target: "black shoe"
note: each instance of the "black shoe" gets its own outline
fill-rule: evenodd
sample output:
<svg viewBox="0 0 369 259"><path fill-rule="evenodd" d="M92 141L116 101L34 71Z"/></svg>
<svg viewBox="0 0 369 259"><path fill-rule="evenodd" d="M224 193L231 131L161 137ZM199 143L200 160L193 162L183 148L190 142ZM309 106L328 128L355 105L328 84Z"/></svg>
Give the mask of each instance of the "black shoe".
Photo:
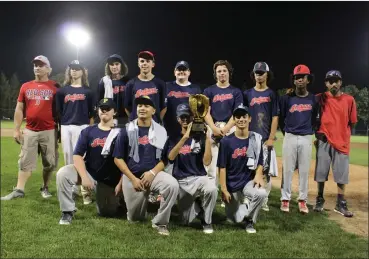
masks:
<svg viewBox="0 0 369 259"><path fill-rule="evenodd" d="M60 225L67 225L71 224L74 214L74 212L62 212L62 214L61 218L59 222Z"/></svg>
<svg viewBox="0 0 369 259"><path fill-rule="evenodd" d="M316 204L314 210L314 211L318 212L322 212L324 209L324 205L325 201L323 197L317 196L316 200Z"/></svg>
<svg viewBox="0 0 369 259"><path fill-rule="evenodd" d="M353 213L352 212L348 210L347 205L347 201L345 200L340 200L342 201L337 201L336 206L334 210L336 212L346 217L353 217Z"/></svg>

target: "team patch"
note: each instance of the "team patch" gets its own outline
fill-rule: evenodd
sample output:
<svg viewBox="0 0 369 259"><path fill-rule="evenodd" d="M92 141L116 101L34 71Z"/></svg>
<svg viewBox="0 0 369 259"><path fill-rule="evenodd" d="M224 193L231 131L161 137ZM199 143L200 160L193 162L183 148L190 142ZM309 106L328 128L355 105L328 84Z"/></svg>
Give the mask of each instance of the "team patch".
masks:
<svg viewBox="0 0 369 259"><path fill-rule="evenodd" d="M181 154L186 155L190 153L191 153L191 147L188 145L184 145L186 146L182 146L179 152Z"/></svg>
<svg viewBox="0 0 369 259"><path fill-rule="evenodd" d="M64 99L64 103L67 103L69 101L74 102L80 100L85 100L86 98L85 94L69 94L67 95L66 95Z"/></svg>
<svg viewBox="0 0 369 259"><path fill-rule="evenodd" d="M137 90L136 95L135 93L135 98L137 98L141 96L146 96L154 94L157 94L158 93L158 89L156 88L144 88L146 89L141 89Z"/></svg>
<svg viewBox="0 0 369 259"><path fill-rule="evenodd" d="M222 94L220 95L218 94L213 97L213 102L222 102L228 100L233 99L233 94Z"/></svg>
<svg viewBox="0 0 369 259"><path fill-rule="evenodd" d="M124 92L125 88L125 86L114 86L113 90L113 94L118 94L120 92Z"/></svg>
<svg viewBox="0 0 369 259"><path fill-rule="evenodd" d="M239 157L245 157L246 155L247 148L245 147L241 148L239 148L235 149L232 155L232 157L233 159L237 159Z"/></svg>
<svg viewBox="0 0 369 259"><path fill-rule="evenodd" d="M147 135L146 135L142 137L141 136L138 140L138 143L142 145L146 145L149 144L149 140Z"/></svg>
<svg viewBox="0 0 369 259"><path fill-rule="evenodd" d="M293 112L297 111L299 112L312 110L312 105L310 104L294 104L289 110L289 112L293 113Z"/></svg>
<svg viewBox="0 0 369 259"><path fill-rule="evenodd" d="M173 91L171 91L169 92L167 97L183 98L189 97L191 95L187 92L183 92L177 91L179 92Z"/></svg>
<svg viewBox="0 0 369 259"><path fill-rule="evenodd" d="M270 97L254 97L251 101L250 106L252 106L256 104L260 104L259 105L263 103L266 103L271 101Z"/></svg>
<svg viewBox="0 0 369 259"><path fill-rule="evenodd" d="M94 148L99 146L104 147L106 139L106 137L102 138L104 139L98 138L96 138L92 141L91 146L92 147Z"/></svg>

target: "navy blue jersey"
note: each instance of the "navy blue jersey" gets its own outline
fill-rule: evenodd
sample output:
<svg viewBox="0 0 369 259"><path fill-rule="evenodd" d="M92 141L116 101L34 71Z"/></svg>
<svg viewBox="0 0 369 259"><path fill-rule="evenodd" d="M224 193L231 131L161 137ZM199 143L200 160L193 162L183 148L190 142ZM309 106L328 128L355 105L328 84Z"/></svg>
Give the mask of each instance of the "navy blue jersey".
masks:
<svg viewBox="0 0 369 259"><path fill-rule="evenodd" d="M213 119L214 123L219 122L228 122L232 115L234 109L238 106L243 102L241 90L231 85L225 88L220 88L216 84L209 87L204 90L204 94L209 98L209 102L211 109L210 115Z"/></svg>
<svg viewBox="0 0 369 259"><path fill-rule="evenodd" d="M249 169L247 165L248 159L246 155L249 143L249 138L245 139L240 139L236 137L234 133L230 135L223 138L220 142L217 164L219 168L226 168L226 180L227 190L230 192L236 192L242 190L247 183L252 180L254 176L253 172ZM258 161L258 165L263 165L263 152L261 152Z"/></svg>
<svg viewBox="0 0 369 259"><path fill-rule="evenodd" d="M106 139L111 131L102 130L98 128L98 124L95 124L86 128L81 131L79 138L74 151L74 155L79 155L83 157L85 155L84 159L85 163L86 169L91 176L97 181L101 181L111 186L116 186L120 179L121 175L120 171L116 166L113 158L111 155L105 156L100 155L105 144Z"/></svg>
<svg viewBox="0 0 369 259"><path fill-rule="evenodd" d="M57 113L61 115L61 125L84 125L90 123L90 118L94 116L94 106L95 102L92 90L88 87L83 86L79 87L65 86L57 90L56 97L56 109Z"/></svg>
<svg viewBox="0 0 369 259"><path fill-rule="evenodd" d="M317 102L315 96L310 92L307 97L291 96L285 95L280 98L280 115L282 118L284 125L283 131L297 135L310 135L314 134L313 126L315 122L315 118L317 110Z"/></svg>
<svg viewBox="0 0 369 259"><path fill-rule="evenodd" d="M244 105L248 107L250 115L252 119L248 130L258 133L263 136L263 141L266 141L269 137L271 130L272 118L275 116L279 116L279 105L277 97L275 92L269 88L264 91L258 91L253 88L245 91L244 94Z"/></svg>
<svg viewBox="0 0 369 259"><path fill-rule="evenodd" d="M116 109L117 113L116 117L127 117L125 110L124 99L127 80L126 78L122 78L118 80L112 80L113 94L113 99L116 105L117 105ZM104 84L103 79L101 79L98 85L97 92L97 102L104 98L105 92L105 88Z"/></svg>
<svg viewBox="0 0 369 259"><path fill-rule="evenodd" d="M207 174L203 163L203 159L205 151L205 144L201 144L201 150L197 153L192 152L191 149L192 138L189 138L180 149L178 154L174 161L169 162L174 162L172 176L178 180L191 176L204 176ZM163 150L162 156L163 156L162 160L167 163L168 159L168 156L170 152L175 146L179 142L183 135L175 138L168 138Z"/></svg>
<svg viewBox="0 0 369 259"><path fill-rule="evenodd" d="M143 173L152 169L157 165L159 161L156 157L156 147L152 146L149 142L148 134L149 130L149 127L139 127L139 137L138 141L139 159L139 163L136 163L133 158L134 157L129 157L130 150L129 141L126 128L122 128L117 138L115 147L113 153L113 157L123 159L126 163L129 169L135 176L139 178Z"/></svg>
<svg viewBox="0 0 369 259"><path fill-rule="evenodd" d="M127 83L125 98L125 104L128 111L130 111L130 121L131 121L137 118L137 107L135 103L135 99L141 96L150 96L150 97L154 104L156 109L156 113L153 117L154 120L159 123L161 122L160 116L160 112L165 108L165 99L166 97L165 82L155 77L149 81L143 81L136 77L132 79Z"/></svg>
<svg viewBox="0 0 369 259"><path fill-rule="evenodd" d="M177 121L176 110L178 105L184 103L189 104L189 96L195 94L201 94L201 88L194 84L187 86L182 86L178 85L175 81L171 82L166 82L166 104L167 110L163 120L165 128L169 137L176 137L180 135L181 131L181 126Z"/></svg>

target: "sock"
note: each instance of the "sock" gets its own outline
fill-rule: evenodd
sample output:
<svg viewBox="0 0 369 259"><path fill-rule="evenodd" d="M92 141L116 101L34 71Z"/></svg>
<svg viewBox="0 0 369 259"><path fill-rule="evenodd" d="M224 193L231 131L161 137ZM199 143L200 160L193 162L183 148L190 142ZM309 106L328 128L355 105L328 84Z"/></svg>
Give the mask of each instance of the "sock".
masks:
<svg viewBox="0 0 369 259"><path fill-rule="evenodd" d="M318 197L319 197L323 198L324 188L324 182L319 182L318 185Z"/></svg>
<svg viewBox="0 0 369 259"><path fill-rule="evenodd" d="M343 201L344 199L344 195L343 194L339 194L338 193L337 198L338 203L339 201Z"/></svg>

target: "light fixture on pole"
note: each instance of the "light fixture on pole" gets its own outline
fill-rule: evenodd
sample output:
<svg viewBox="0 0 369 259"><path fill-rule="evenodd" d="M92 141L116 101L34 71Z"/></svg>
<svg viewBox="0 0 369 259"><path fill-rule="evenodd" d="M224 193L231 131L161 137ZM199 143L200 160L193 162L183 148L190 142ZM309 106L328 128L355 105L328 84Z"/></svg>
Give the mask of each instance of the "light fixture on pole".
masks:
<svg viewBox="0 0 369 259"><path fill-rule="evenodd" d="M84 30L80 28L72 28L70 29L69 29L66 36L70 43L71 43L76 46L77 54L77 60L79 60L79 53L80 47L81 47L87 44L87 43L90 39L90 37L88 33Z"/></svg>

